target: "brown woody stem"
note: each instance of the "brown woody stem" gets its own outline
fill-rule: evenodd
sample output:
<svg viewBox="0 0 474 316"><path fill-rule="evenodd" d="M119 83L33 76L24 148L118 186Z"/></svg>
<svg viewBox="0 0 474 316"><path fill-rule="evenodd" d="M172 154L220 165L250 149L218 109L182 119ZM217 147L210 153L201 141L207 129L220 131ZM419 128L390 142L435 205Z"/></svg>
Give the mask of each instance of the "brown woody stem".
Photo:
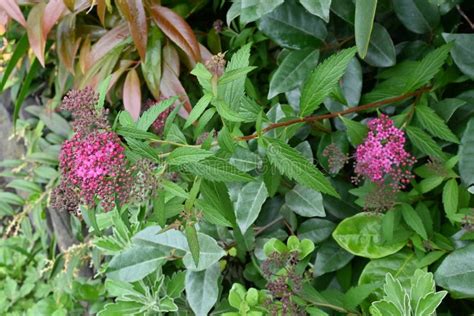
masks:
<svg viewBox="0 0 474 316"><path fill-rule="evenodd" d="M342 111L336 112L320 115L315 115L298 118L290 120L283 122L275 123L271 124L262 130L262 133L265 133L274 129L288 126L299 123L305 123L317 121L325 119L333 118L351 113L359 112L397 102L402 101L415 96L416 97L422 94L430 91L431 87L423 87L413 92L375 102L362 105L357 107L353 107ZM239 137L235 140L241 141L245 141L253 139L258 138L258 136L255 132L255 134Z"/></svg>

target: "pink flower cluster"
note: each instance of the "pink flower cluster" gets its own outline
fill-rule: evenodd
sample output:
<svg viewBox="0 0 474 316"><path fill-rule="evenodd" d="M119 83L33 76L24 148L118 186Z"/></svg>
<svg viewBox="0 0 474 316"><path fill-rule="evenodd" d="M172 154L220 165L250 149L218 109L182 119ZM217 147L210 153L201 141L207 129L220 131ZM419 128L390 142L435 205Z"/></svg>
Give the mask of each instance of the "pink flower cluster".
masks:
<svg viewBox="0 0 474 316"><path fill-rule="evenodd" d="M64 209L79 215L79 204L85 204L90 207L95 207L97 199L106 211L110 211L118 203L122 204L128 201L132 185L132 168L128 168L123 147L117 134L111 131L108 122L107 111L94 108L99 96L91 89L87 88L82 90L71 90L64 99L61 108L71 112L74 118L73 126L76 133L71 139L64 142L61 149L59 159L59 165L62 176L61 183L53 192L51 201L52 206L58 209Z"/></svg>
<svg viewBox="0 0 474 316"><path fill-rule="evenodd" d="M394 126L393 122L387 115L381 115L381 117L371 120L368 124L369 130L368 135L364 143L358 146L355 155L355 172L357 175L353 180L358 183L362 177L380 185L387 183L395 192L404 188L410 181L413 177L410 168L415 162L415 158L404 149L406 139L403 131Z"/></svg>
<svg viewBox="0 0 474 316"><path fill-rule="evenodd" d="M75 134L73 138L64 143L59 157L60 163L60 167L63 177L63 181L79 189L81 197L84 203L91 207L95 206L95 197L98 197L104 210L109 211L115 206L115 202L123 203L127 201L131 190L132 182L131 172L128 170L123 148L118 137L114 132L105 132L94 132L84 136L79 133Z"/></svg>

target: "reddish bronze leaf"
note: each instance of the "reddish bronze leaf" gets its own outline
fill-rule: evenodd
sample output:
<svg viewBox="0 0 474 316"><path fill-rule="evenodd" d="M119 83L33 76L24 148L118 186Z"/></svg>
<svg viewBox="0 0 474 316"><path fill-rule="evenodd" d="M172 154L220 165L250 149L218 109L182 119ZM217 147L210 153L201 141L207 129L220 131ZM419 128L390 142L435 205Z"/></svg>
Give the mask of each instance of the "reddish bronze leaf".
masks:
<svg viewBox="0 0 474 316"><path fill-rule="evenodd" d="M40 2L32 8L28 15L27 22L27 32L30 46L36 56L43 67L45 66L44 61L44 52L46 40L44 36L43 29L43 19L44 11L47 4Z"/></svg>
<svg viewBox="0 0 474 316"><path fill-rule="evenodd" d="M43 35L46 40L47 36L52 28L59 19L63 13L67 10L62 0L50 0L46 6L43 18Z"/></svg>
<svg viewBox="0 0 474 316"><path fill-rule="evenodd" d="M197 40L191 28L184 19L170 9L168 8L157 5L153 5L151 8L151 14L155 22L165 34L169 38L188 55L193 65L201 60L199 45Z"/></svg>
<svg viewBox="0 0 474 316"><path fill-rule="evenodd" d="M111 80L107 89L106 93L115 85L124 72L128 70L135 62L136 61L130 60L121 60L118 69L114 72L112 74Z"/></svg>
<svg viewBox="0 0 474 316"><path fill-rule="evenodd" d="M131 35L139 54L141 59L144 60L145 59L147 43L147 20L142 0L128 1L130 0L116 0L116 3L120 10L123 14L128 23Z"/></svg>
<svg viewBox="0 0 474 316"><path fill-rule="evenodd" d="M199 43L200 52L202 60L203 64L204 63L211 59L212 55L212 53L203 45Z"/></svg>
<svg viewBox="0 0 474 316"><path fill-rule="evenodd" d="M0 9L2 9L13 19L19 23L24 27L26 28L27 24L23 15L16 1L14 0L1 0L0 3Z"/></svg>
<svg viewBox="0 0 474 316"><path fill-rule="evenodd" d="M168 98L174 96L178 96L183 103L184 107L181 108L179 113L183 118L187 118L192 109L189 99L186 92L179 79L179 63L177 65L177 61L179 62L179 58L177 53L175 49L170 45L166 45L163 50L163 66L162 64L163 71L161 80L160 85L160 93L163 98ZM178 66L178 69L175 68Z"/></svg>
<svg viewBox="0 0 474 316"><path fill-rule="evenodd" d="M131 69L128 73L126 77L123 89L123 101L125 110L129 112L132 117L136 122L140 114L141 106L141 98L140 81L137 73L135 69Z"/></svg>
<svg viewBox="0 0 474 316"><path fill-rule="evenodd" d="M87 61L89 58L91 50L91 42L89 37L86 37L82 44L79 56L79 67L82 74L85 74L87 69Z"/></svg>
<svg viewBox="0 0 474 316"><path fill-rule="evenodd" d="M91 51L87 59L86 64L86 71L108 52L125 39L129 36L129 31L127 25L124 23L122 23L117 26L109 31L103 36L92 46Z"/></svg>
<svg viewBox="0 0 474 316"><path fill-rule="evenodd" d="M61 62L65 67L68 71L74 74L74 61L77 51L79 44L79 40L76 40L75 31L75 26L76 14L68 14L62 19L57 28L57 49L59 58Z"/></svg>
<svg viewBox="0 0 474 316"><path fill-rule="evenodd" d="M103 26L105 25L105 21L106 5L106 0L97 0L97 13L100 21Z"/></svg>

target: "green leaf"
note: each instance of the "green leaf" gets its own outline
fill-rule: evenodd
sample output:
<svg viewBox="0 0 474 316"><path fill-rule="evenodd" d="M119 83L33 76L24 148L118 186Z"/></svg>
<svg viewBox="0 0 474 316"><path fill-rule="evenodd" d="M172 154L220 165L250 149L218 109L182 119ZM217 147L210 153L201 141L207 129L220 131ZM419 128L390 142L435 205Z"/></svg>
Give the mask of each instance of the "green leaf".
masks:
<svg viewBox="0 0 474 316"><path fill-rule="evenodd" d="M425 228L423 224L422 220L418 214L409 204L403 203L401 205L401 212L406 224L410 227L425 240L429 239L428 238Z"/></svg>
<svg viewBox="0 0 474 316"><path fill-rule="evenodd" d="M245 66L247 67L243 67L227 71L220 77L218 82L220 85L224 85L232 82L238 79L240 79L245 78L248 73L257 68L258 67L250 66Z"/></svg>
<svg viewBox="0 0 474 316"><path fill-rule="evenodd" d="M408 126L406 130L408 137L415 147L419 149L423 153L429 156L439 158L445 161L446 155L442 151L440 147L429 135L419 128L412 126Z"/></svg>
<svg viewBox="0 0 474 316"><path fill-rule="evenodd" d="M383 258L369 261L363 270L359 278L358 285L367 284L382 284L384 281L387 273L397 276L397 278L402 284L404 288L409 288L411 279L413 278L413 275L418 266L418 262L414 253L407 250L404 250ZM382 293L381 289L377 289L374 293L377 298L382 298Z"/></svg>
<svg viewBox="0 0 474 316"><path fill-rule="evenodd" d="M228 220L220 209L216 209L211 203L205 200L198 200L195 202L195 206L203 212L203 215L206 220L210 223L216 225L229 227L233 227L232 223Z"/></svg>
<svg viewBox="0 0 474 316"><path fill-rule="evenodd" d="M160 96L160 84L162 72L161 64L162 62L162 42L163 36L160 30L154 26L149 29L149 37L147 43L147 47L146 51L145 60L140 63L141 68L144 80L149 90L155 99L155 100L159 100Z"/></svg>
<svg viewBox="0 0 474 316"><path fill-rule="evenodd" d="M449 292L445 291L441 291L436 293L431 293L422 298L418 303L417 307L416 305L415 315L432 315L435 313L436 309L441 303L443 299L447 294Z"/></svg>
<svg viewBox="0 0 474 316"><path fill-rule="evenodd" d="M185 233L188 244L194 263L196 267L199 266L200 252L200 247L199 243L196 229L194 225L195 224L191 225L186 225L185 229Z"/></svg>
<svg viewBox="0 0 474 316"><path fill-rule="evenodd" d="M474 57L472 53L474 46L474 34L457 34L441 33L446 42L454 41L454 45L451 51L451 55L454 61L461 71L472 79L474 79Z"/></svg>
<svg viewBox="0 0 474 316"><path fill-rule="evenodd" d="M13 193L9 192L4 192L0 191L0 201L2 201L8 203L12 205L23 205L25 201L24 200L24 199L17 195Z"/></svg>
<svg viewBox="0 0 474 316"><path fill-rule="evenodd" d="M175 183L167 180L163 180L163 178L160 183L163 188L166 192L168 192L174 196L175 196L181 197L187 199L189 198L189 195L182 187Z"/></svg>
<svg viewBox="0 0 474 316"><path fill-rule="evenodd" d="M373 284L364 284L352 287L345 293L343 301L346 308L350 310L355 310L357 306L361 304L369 295L373 293L374 290L380 287L380 284L375 283Z"/></svg>
<svg viewBox="0 0 474 316"><path fill-rule="evenodd" d="M341 87L348 106L352 107L358 105L360 100L362 88L363 81L362 80L362 69L361 65L355 56L348 65L345 73L342 78L342 85Z"/></svg>
<svg viewBox="0 0 474 316"><path fill-rule="evenodd" d="M147 158L153 161L157 162L161 162L159 157L155 150L149 145L146 143L136 140L132 138L126 138L126 141L129 146L134 152L138 154L144 158Z"/></svg>
<svg viewBox="0 0 474 316"><path fill-rule="evenodd" d="M138 129L143 131L147 131L152 124L153 124L160 114L166 110L170 107L176 102L177 98L178 97L172 97L158 103L147 110L141 115L137 123L137 127Z"/></svg>
<svg viewBox="0 0 474 316"><path fill-rule="evenodd" d="M260 212L262 206L268 196L268 192L265 185L263 181L254 181L243 186L239 193L237 197L237 201L235 205L235 214L238 225L243 235L250 228L257 218Z"/></svg>
<svg viewBox="0 0 474 316"><path fill-rule="evenodd" d="M246 182L254 179L249 175L240 171L225 160L217 157L210 157L203 160L183 165L182 168L186 171L203 178L211 181L226 182Z"/></svg>
<svg viewBox="0 0 474 316"><path fill-rule="evenodd" d="M266 137L262 138L267 150L266 154L272 165L276 167L281 173L303 185L318 191L337 197L340 197L328 180L324 177L322 173L296 150L280 140Z"/></svg>
<svg viewBox="0 0 474 316"><path fill-rule="evenodd" d="M21 58L26 55L27 51L29 47L28 42L28 37L26 33L20 38L20 39L15 47L13 53L9 59L5 69L3 69L2 80L1 78L0 87L0 92L3 92L5 86L7 82L10 75L15 68Z"/></svg>
<svg viewBox="0 0 474 316"><path fill-rule="evenodd" d="M298 49L309 47L318 47L321 42L327 37L327 31L324 22L320 19L307 11L299 4L295 1L284 1L286 2L269 14L262 17L257 23L259 29L279 45L287 48Z"/></svg>
<svg viewBox="0 0 474 316"><path fill-rule="evenodd" d="M383 239L381 233L382 217L376 214L360 213L341 221L332 234L333 237L340 246L349 252L355 255L372 259L385 257L398 251L405 246L407 240L406 238L402 238L391 243L382 243Z"/></svg>
<svg viewBox="0 0 474 316"><path fill-rule="evenodd" d="M192 254L189 250L186 254L183 259L184 264L188 270L197 271L201 271L207 269L211 266L216 263L225 255L225 251L218 245L215 239L207 235L202 233L197 233L199 248L199 263L197 266L194 260Z"/></svg>
<svg viewBox="0 0 474 316"><path fill-rule="evenodd" d="M349 140L354 147L364 142L365 138L366 138L368 133L368 129L366 125L363 124L353 120L347 119L341 116L342 117L340 117L347 129L347 135Z"/></svg>
<svg viewBox="0 0 474 316"><path fill-rule="evenodd" d="M324 20L327 24L329 21L330 13L331 1L333 0L299 0L299 1L304 8L312 14L317 16Z"/></svg>
<svg viewBox="0 0 474 316"><path fill-rule="evenodd" d="M394 44L388 32L384 27L377 23L374 23L373 29L369 45L367 54L364 59L368 64L373 66L380 67L390 67L395 65L396 61L396 53Z"/></svg>
<svg viewBox="0 0 474 316"><path fill-rule="evenodd" d="M319 57L319 50L312 48L307 48L290 52L283 60L271 78L268 95L268 99L270 99L281 93L290 91L300 86L307 77L311 70L315 68L318 63Z"/></svg>
<svg viewBox="0 0 474 316"><path fill-rule="evenodd" d="M97 91L99 95L98 103L96 105L96 109L98 109L100 110L104 108L104 105L107 92L108 89L112 78L112 75L110 75L100 82L100 83Z"/></svg>
<svg viewBox="0 0 474 316"><path fill-rule="evenodd" d="M351 48L349 49L345 49L331 56L322 63L319 64L306 81L302 90L300 104L300 116L306 116L312 114L313 111L317 109L322 102L333 90L336 86L337 83L344 73L349 63L356 53L356 48Z"/></svg>
<svg viewBox="0 0 474 316"><path fill-rule="evenodd" d="M332 239L329 239L322 243L320 247L317 249L315 262L314 265L315 269L314 272L314 276L317 277L325 274L331 272L339 270L351 261L353 257L353 255L342 248Z"/></svg>
<svg viewBox="0 0 474 316"><path fill-rule="evenodd" d="M207 316L209 312L217 301L219 292L219 286L218 282L221 272L218 264L216 264L203 271L197 271L186 270L185 284L186 298L191 308L196 315L197 316Z"/></svg>
<svg viewBox="0 0 474 316"><path fill-rule="evenodd" d="M368 49L372 31L377 4L377 0L356 0L355 5L355 39L359 56L365 59Z"/></svg>
<svg viewBox="0 0 474 316"><path fill-rule="evenodd" d="M471 118L467 124L461 139L461 144L459 148L459 158L460 156L459 165L459 171L461 178L463 182L467 187L471 187L474 183L474 118Z"/></svg>
<svg viewBox="0 0 474 316"><path fill-rule="evenodd" d="M247 172L261 167L263 163L261 157L256 154L245 148L238 146L235 150L229 161L233 165L243 172Z"/></svg>
<svg viewBox="0 0 474 316"><path fill-rule="evenodd" d="M423 0L398 0L393 2L394 10L399 19L406 28L413 32L420 34L431 32L438 25L440 18L437 6L429 1Z"/></svg>
<svg viewBox="0 0 474 316"><path fill-rule="evenodd" d="M284 0L264 1L244 0L239 3L241 7L240 18L241 23L245 24L251 22L255 21L259 19L266 14L271 12L280 5L284 2Z"/></svg>
<svg viewBox="0 0 474 316"><path fill-rule="evenodd" d="M422 60L418 61L416 66L412 70L408 78L404 78L405 84L405 92L413 91L427 84L439 71L443 65L451 49L452 45L448 43L434 50L426 55Z"/></svg>
<svg viewBox="0 0 474 316"><path fill-rule="evenodd" d="M241 100L244 95L246 77L245 76L226 84L220 84L218 87L218 94L219 98L223 98L226 104L230 106L231 110L236 111L238 110ZM247 67L249 66L251 42L242 47L235 53L233 55L230 61L226 67L225 72Z"/></svg>
<svg viewBox="0 0 474 316"><path fill-rule="evenodd" d="M474 244L470 244L462 248L455 250L446 257L436 271L435 276L436 284L444 288L449 291L451 296L458 299L463 298L474 298L474 287L471 285L474 284Z"/></svg>
<svg viewBox="0 0 474 316"><path fill-rule="evenodd" d="M446 183L443 189L442 197L444 209L446 213L447 218L453 223L455 216L458 210L459 198L459 190L458 185L456 179L449 179Z"/></svg>
<svg viewBox="0 0 474 316"><path fill-rule="evenodd" d="M326 216L323 205L323 199L321 193L310 188L297 184L294 188L285 195L285 202L288 207L297 214L301 216L308 217L324 217Z"/></svg>
<svg viewBox="0 0 474 316"><path fill-rule="evenodd" d="M235 224L236 222L233 205L230 199L227 187L224 183L215 182L207 181L202 181L200 189L201 189L201 194L206 202L221 213L231 224Z"/></svg>
<svg viewBox="0 0 474 316"><path fill-rule="evenodd" d="M298 228L298 233L297 235L299 239L309 239L315 243L319 243L325 240L329 237L336 226L333 222L323 219L316 218L307 220L301 224Z"/></svg>
<svg viewBox="0 0 474 316"><path fill-rule="evenodd" d="M40 64L37 58L33 58L31 65L24 79L14 105L13 120L14 125L16 125L16 122L19 116L21 106L22 106L27 96L30 92L30 86L34 78L38 75Z"/></svg>
<svg viewBox="0 0 474 316"><path fill-rule="evenodd" d="M36 183L28 180L20 179L15 179L8 183L9 184L5 187L13 188L17 190L22 191L29 193L40 193L42 190L40 186Z"/></svg>
<svg viewBox="0 0 474 316"><path fill-rule="evenodd" d="M432 109L434 109L439 116L446 122L448 122L452 116L456 111L458 109L467 103L466 102L466 101L460 99L452 98L447 98L440 101L430 105Z"/></svg>
<svg viewBox="0 0 474 316"><path fill-rule="evenodd" d="M109 303L105 305L103 310L102 310L96 315L101 316L105 316L126 315L134 315L139 314L141 310L144 306L143 304L136 302L117 301L116 303Z"/></svg>
<svg viewBox="0 0 474 316"><path fill-rule="evenodd" d="M424 128L434 136L451 142L459 144L459 140L452 132L443 120L436 114L434 110L425 105L418 105L416 108L416 116L419 121Z"/></svg>
<svg viewBox="0 0 474 316"><path fill-rule="evenodd" d="M135 246L128 249L118 255L113 257L108 266L107 273L107 277L127 282L132 282L139 281L159 268L166 260L167 255L161 249L154 247L139 247Z"/></svg>
<svg viewBox="0 0 474 316"><path fill-rule="evenodd" d="M202 96L193 108L193 109L189 115L184 126L184 130L188 127L195 121L199 118L206 109L213 97L212 94L207 93Z"/></svg>
<svg viewBox="0 0 474 316"><path fill-rule="evenodd" d="M191 147L180 147L173 150L167 159L168 164L173 165L181 165L200 161L213 155L210 151L199 148Z"/></svg>
<svg viewBox="0 0 474 316"><path fill-rule="evenodd" d="M212 104L216 107L217 111L221 117L231 122L240 122L244 120L240 115L239 113L231 109L228 104L224 101L220 99L216 99L212 101Z"/></svg>
<svg viewBox="0 0 474 316"><path fill-rule="evenodd" d="M123 126L119 126L116 131L118 134L127 138L131 138L143 140L155 140L160 138L156 135L156 134L138 129L134 127ZM128 112L121 112L123 113L127 113L129 116Z"/></svg>

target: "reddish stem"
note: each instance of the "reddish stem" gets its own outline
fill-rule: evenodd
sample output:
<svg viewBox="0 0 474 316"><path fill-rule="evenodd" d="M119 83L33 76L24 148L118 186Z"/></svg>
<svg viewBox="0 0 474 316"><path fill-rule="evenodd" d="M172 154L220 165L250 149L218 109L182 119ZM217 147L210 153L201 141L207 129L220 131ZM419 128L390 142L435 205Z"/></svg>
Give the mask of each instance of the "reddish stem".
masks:
<svg viewBox="0 0 474 316"><path fill-rule="evenodd" d="M351 113L364 111L370 109L405 100L414 96L418 96L426 92L430 92L430 87L423 87L413 92L394 97L379 101L370 103L356 107L353 107L342 111L330 113L322 115L315 115L298 118L290 120L283 122L275 123L271 124L262 130L262 133L265 133L276 128L283 127L299 123L304 123L317 121L336 117L344 115ZM235 138L240 141L249 140L254 139L259 137L256 133L254 134Z"/></svg>

